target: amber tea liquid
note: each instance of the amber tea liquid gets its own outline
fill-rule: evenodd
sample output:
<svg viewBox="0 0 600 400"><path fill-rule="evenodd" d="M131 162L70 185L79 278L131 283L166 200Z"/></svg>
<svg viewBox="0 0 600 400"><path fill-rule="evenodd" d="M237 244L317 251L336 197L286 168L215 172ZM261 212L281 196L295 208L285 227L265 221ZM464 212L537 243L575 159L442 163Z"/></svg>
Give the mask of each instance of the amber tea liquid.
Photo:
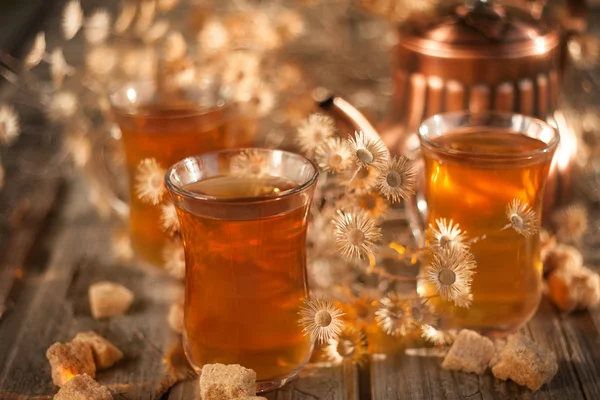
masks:
<svg viewBox="0 0 600 400"><path fill-rule="evenodd" d="M243 198L259 201L262 196L273 195L298 186L297 183L274 177L262 178L237 178L228 176L212 178L184 186L185 190L224 199L232 199L233 204L217 206L209 217L191 203L183 203L184 210L178 209L186 255L185 334L186 352L194 367L199 368L208 363L239 364L256 371L258 381L291 375L299 370L309 357L311 349L310 339L303 335L298 324L298 313L302 300L307 296L305 240L308 204L301 204L298 208L283 210L276 200L246 209Z"/></svg>
<svg viewBox="0 0 600 400"><path fill-rule="evenodd" d="M529 319L537 308L540 300L542 279L542 264L540 258L540 243L538 235L524 237L511 228L500 231L508 222L505 210L510 201L516 198L527 204L540 216L543 190L552 155L542 154L527 158L505 157L543 149L548 146L543 142L528 136L500 130L488 131L474 130L462 131L437 137L431 141L440 148L423 146L422 150L425 163L426 193L429 209L428 222L434 225L437 218L450 218L459 223L469 238L488 236L472 245L471 249L478 264L472 285L473 303L469 309L454 307L445 302L434 299L432 303L450 317L450 325L487 331L508 331L516 329ZM434 287L424 282L420 289L430 296L434 294ZM470 153L451 154L447 149Z"/></svg>
<svg viewBox="0 0 600 400"><path fill-rule="evenodd" d="M145 203L137 198L135 187L135 174L140 161L146 158L155 158L164 169L187 156L222 149L250 145L254 139L250 130L239 131L240 121L235 121L227 113L231 110L218 108L200 111L193 105L185 104L156 105L136 109L134 114L116 113L117 121L121 129L124 148L127 161L127 172L129 177L130 209L129 223L133 249L139 258L154 265L162 265L162 251L167 238L160 225L160 207Z"/></svg>

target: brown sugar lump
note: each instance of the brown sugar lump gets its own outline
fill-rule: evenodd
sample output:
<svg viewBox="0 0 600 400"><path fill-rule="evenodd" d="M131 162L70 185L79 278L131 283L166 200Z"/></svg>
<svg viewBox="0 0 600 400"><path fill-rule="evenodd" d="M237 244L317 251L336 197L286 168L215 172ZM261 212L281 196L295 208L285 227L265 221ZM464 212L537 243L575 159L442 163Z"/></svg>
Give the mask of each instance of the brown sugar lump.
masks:
<svg viewBox="0 0 600 400"><path fill-rule="evenodd" d="M244 396L251 397L256 394L256 374L253 370L245 368L237 364L230 365L216 364L208 364L203 366L200 381L200 390L202 400L229 400Z"/></svg>
<svg viewBox="0 0 600 400"><path fill-rule="evenodd" d="M580 251L576 247L564 244L558 244L548 251L543 257L544 269L545 274L560 270L567 270L572 271L581 268L583 265L583 257Z"/></svg>
<svg viewBox="0 0 600 400"><path fill-rule="evenodd" d="M502 380L510 379L520 385L525 386L533 390L537 390L543 385L552 379L558 370L558 366L556 358L553 352L540 346L531 340L519 334L515 334L508 337L506 345L502 349L499 354L498 361L492 368L492 372L495 377Z"/></svg>
<svg viewBox="0 0 600 400"><path fill-rule="evenodd" d="M74 342L79 342L87 344L90 346L97 369L102 370L109 368L119 361L123 358L123 353L110 342L93 331L79 332L72 340Z"/></svg>
<svg viewBox="0 0 600 400"><path fill-rule="evenodd" d="M71 342L66 344L56 343L49 347L46 353L46 356L51 366L51 373L54 384L58 386L62 386L75 376L81 374L87 374L92 377L95 377L96 368L93 357L91 348L88 344L79 342Z"/></svg>
<svg viewBox="0 0 600 400"><path fill-rule="evenodd" d="M168 321L169 325L174 331L178 333L182 333L183 329L183 322L184 316L183 307L183 303L178 301L172 304L169 311L168 317Z"/></svg>
<svg viewBox="0 0 600 400"><path fill-rule="evenodd" d="M238 397L232 400L268 400L264 397L258 396L244 396L242 397Z"/></svg>
<svg viewBox="0 0 600 400"><path fill-rule="evenodd" d="M486 338L471 330L462 330L458 335L443 362L442 367L449 370L458 370L466 372L471 372L481 374L487 369L490 361L495 354L495 348L494 344L490 339Z"/></svg>
<svg viewBox="0 0 600 400"><path fill-rule="evenodd" d="M103 281L92 284L89 288L89 300L93 317L97 319L107 317L119 316L125 314L133 301L134 297L133 292L122 285L107 281Z"/></svg>
<svg viewBox="0 0 600 400"><path fill-rule="evenodd" d="M569 312L575 310L585 309L597 306L600 301L600 276L595 272L586 267L582 267L574 271L568 270L559 270L552 273L548 278L547 284L548 288L547 294L550 299L557 307L563 311Z"/></svg>
<svg viewBox="0 0 600 400"><path fill-rule="evenodd" d="M66 383L53 398L55 400L113 400L113 397L111 393L106 387L101 385L88 375L86 374L81 374L75 376Z"/></svg>

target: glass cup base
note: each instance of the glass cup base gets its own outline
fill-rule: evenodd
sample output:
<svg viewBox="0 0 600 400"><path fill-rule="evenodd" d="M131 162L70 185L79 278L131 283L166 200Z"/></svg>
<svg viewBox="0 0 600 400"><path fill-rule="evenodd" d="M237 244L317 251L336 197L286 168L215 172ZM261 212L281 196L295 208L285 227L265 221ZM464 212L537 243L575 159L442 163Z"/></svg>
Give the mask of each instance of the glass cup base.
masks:
<svg viewBox="0 0 600 400"><path fill-rule="evenodd" d="M260 381L257 381L256 386L257 393L263 393L271 391L278 389L282 387L289 382L296 378L302 368L300 368L284 376L273 378L268 379Z"/></svg>

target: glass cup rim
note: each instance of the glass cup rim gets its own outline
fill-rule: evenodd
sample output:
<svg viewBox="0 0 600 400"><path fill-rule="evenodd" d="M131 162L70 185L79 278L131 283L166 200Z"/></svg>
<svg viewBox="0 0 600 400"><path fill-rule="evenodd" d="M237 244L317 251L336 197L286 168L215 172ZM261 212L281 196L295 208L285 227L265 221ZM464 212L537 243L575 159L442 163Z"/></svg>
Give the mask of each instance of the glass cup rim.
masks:
<svg viewBox="0 0 600 400"><path fill-rule="evenodd" d="M472 112L467 110L441 113L429 117L422 121L417 131L417 134L421 143L441 152L451 155L469 157L481 157L487 154L477 152L452 149L429 140L430 132L423 132L428 126L433 125L432 122L438 119L447 119L477 116L481 118L492 117L508 118L517 117L544 128L552 132L552 137L550 141L545 144L543 148L511 154L494 154L494 159L515 160L529 158L540 155L550 153L555 150L561 140L557 130L548 123L540 119L522 114L509 112L494 111ZM525 132L515 131L511 131L511 134L519 135L524 135L532 137ZM450 130L460 129L471 126L475 127L479 125L467 125L457 126Z"/></svg>
<svg viewBox="0 0 600 400"><path fill-rule="evenodd" d="M204 153L187 157L179 161L168 168L164 176L165 183L169 191L185 198L206 202L227 204L226 203L246 204L267 202L289 197L302 192L309 188L317 181L320 172L318 166L311 160L300 154L285 150L256 147L240 147L238 148L226 149ZM244 151L253 151L255 150L265 152L276 152L301 159L311 166L312 166L314 171L306 181L291 188L276 194L250 197L232 197L225 198L201 194L187 190L177 185L172 181L171 176L176 170L180 166L193 160L199 160L204 157L213 156L217 156L221 154L238 154Z"/></svg>
<svg viewBox="0 0 600 400"><path fill-rule="evenodd" d="M137 88L144 85L151 84L158 88L158 83L153 79L135 79L125 81L117 88L110 91L107 96L110 107L112 111L122 116L130 117L141 116L147 119L163 119L171 120L196 116L207 114L219 110L225 110L231 108L233 102L225 96L221 94L217 95L210 106L204 106L190 107L190 112L172 115L158 115L148 112L138 112L143 105L128 107L116 104L114 97L128 87L133 88Z"/></svg>

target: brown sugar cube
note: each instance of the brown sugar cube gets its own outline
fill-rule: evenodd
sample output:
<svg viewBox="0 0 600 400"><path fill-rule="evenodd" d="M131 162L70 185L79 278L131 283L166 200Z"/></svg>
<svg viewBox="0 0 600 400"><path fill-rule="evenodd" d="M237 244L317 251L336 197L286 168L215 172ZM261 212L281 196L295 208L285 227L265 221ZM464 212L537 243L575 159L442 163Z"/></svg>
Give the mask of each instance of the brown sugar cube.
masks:
<svg viewBox="0 0 600 400"><path fill-rule="evenodd" d="M443 368L451 370L459 370L467 372L473 372L481 375L487 368L490 361L495 353L495 348L494 344L490 339L486 338L471 330L461 330L445 358L442 364Z"/></svg>
<svg viewBox="0 0 600 400"><path fill-rule="evenodd" d="M79 332L72 340L74 342L79 342L87 344L90 346L97 369L102 370L109 368L123 358L123 353L110 342L93 331Z"/></svg>
<svg viewBox="0 0 600 400"><path fill-rule="evenodd" d="M238 397L232 400L268 400L264 397L258 396L244 396L242 397Z"/></svg>
<svg viewBox="0 0 600 400"><path fill-rule="evenodd" d="M584 309L597 306L600 301L600 276L595 272L585 267L582 267L574 271L566 270L561 270L553 272L548 278L548 295L550 299L557 307L563 311L569 312L575 310Z"/></svg>
<svg viewBox="0 0 600 400"><path fill-rule="evenodd" d="M101 385L88 375L86 374L81 374L75 376L66 383L53 398L55 400L113 400L113 397L111 393L106 387Z"/></svg>
<svg viewBox="0 0 600 400"><path fill-rule="evenodd" d="M183 321L184 317L183 306L182 302L176 302L171 305L168 316L168 322L170 326L174 331L178 333L182 333L183 329Z"/></svg>
<svg viewBox="0 0 600 400"><path fill-rule="evenodd" d="M71 342L66 344L56 343L49 347L46 353L46 356L50 363L53 382L58 386L62 386L75 376L84 373L89 375L95 377L96 368L90 346L87 344L79 342Z"/></svg>
<svg viewBox="0 0 600 400"><path fill-rule="evenodd" d="M553 378L558 369L556 357L553 352L542 347L531 340L519 334L515 334L508 337L506 344L500 352L499 356L499 360L492 368L493 375L497 378L503 380L511 379L518 384L536 390Z"/></svg>
<svg viewBox="0 0 600 400"><path fill-rule="evenodd" d="M576 247L563 244L558 244L548 251L543 258L544 268L544 272L549 273L558 270L568 270L572 271L578 269L583 266L583 257L580 251Z"/></svg>
<svg viewBox="0 0 600 400"><path fill-rule="evenodd" d="M245 368L237 364L230 365L216 364L208 364L203 366L200 381L201 400L230 400L237 397L252 396L256 395L256 374L253 370Z"/></svg>
<svg viewBox="0 0 600 400"><path fill-rule="evenodd" d="M126 313L134 299L134 295L130 290L123 286L112 282L104 281L92 284L89 288L89 297L91 309L93 317L97 319L106 317L119 316Z"/></svg>

